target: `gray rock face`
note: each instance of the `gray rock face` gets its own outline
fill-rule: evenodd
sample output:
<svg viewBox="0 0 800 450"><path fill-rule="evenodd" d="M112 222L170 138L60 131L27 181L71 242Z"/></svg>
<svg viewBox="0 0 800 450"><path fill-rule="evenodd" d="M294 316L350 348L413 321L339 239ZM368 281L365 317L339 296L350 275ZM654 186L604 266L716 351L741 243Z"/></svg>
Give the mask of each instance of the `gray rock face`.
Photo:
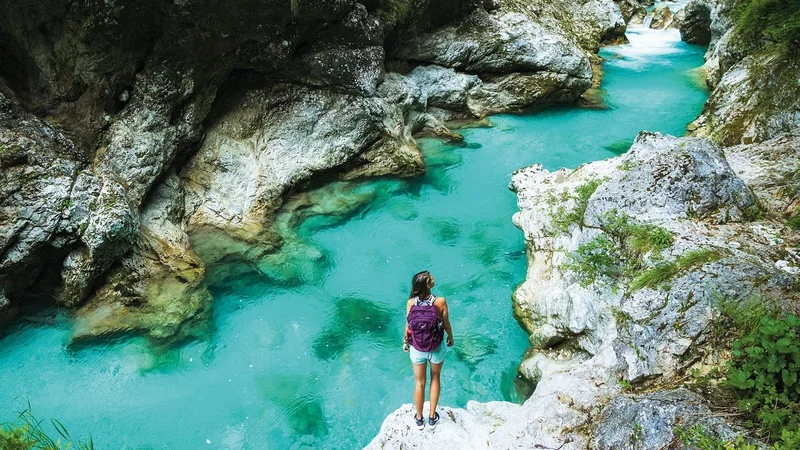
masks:
<svg viewBox="0 0 800 450"><path fill-rule="evenodd" d="M201 284L205 266L195 252L192 232L213 229L226 234L227 243L260 241L267 252L281 244L267 228L284 199L321 172L337 171L341 179L379 175L415 175L425 170L411 134L418 132L460 140L440 119L459 119L524 108L532 104L576 99L590 84L588 56L548 15L545 27L532 16L499 11L495 16L485 12L498 6L479 0L423 0L401 15L406 5L329 0L293 4L283 0L238 0L222 10L214 3L117 2L70 5L25 0L0 5L0 41L2 89L0 155L7 196L0 215L0 288L5 316L26 297L40 291L71 307L85 303L78 313L76 339L131 330L162 338L195 324L207 311L208 295ZM462 60L452 67L489 72L482 79L444 66L422 66L407 76L384 72L385 48L395 48L409 36L431 36L452 32L457 49L439 48L443 55L427 54L429 62ZM616 27L617 6L609 0L593 0L584 5L586 38L599 44L601 32ZM26 111L46 112L49 124ZM468 49L477 45L486 52L470 56ZM450 26L468 16L462 27Z"/></svg>
<svg viewBox="0 0 800 450"><path fill-rule="evenodd" d="M721 39L714 51L723 52L718 58L720 78L705 106L703 114L690 128L694 135L708 137L724 145L747 144L761 142L793 130L800 126L800 85L797 81L800 70L800 63L784 57L780 50L773 48L746 56L728 68L723 65L725 52L730 50L731 45L729 41L737 37L733 34L729 34Z"/></svg>
<svg viewBox="0 0 800 450"><path fill-rule="evenodd" d="M0 257L0 289L11 301L32 285L45 292L54 288L52 277L58 273L63 280L56 298L67 307L79 303L87 294L95 279L107 269L113 261L127 251L129 238L136 234L137 217L121 194L121 187L116 181L92 176L84 154L65 136L34 116L25 112L14 100L0 94L0 141L4 199L0 206L0 248L4 249Z"/></svg>
<svg viewBox="0 0 800 450"><path fill-rule="evenodd" d="M739 177L732 171L725 158L721 148L703 139L678 138L642 132L636 139L625 158L638 162L628 170L615 172L608 182L599 186L586 209L584 224L598 227L600 223L598 216L609 210L615 209L642 220L658 219L663 217L708 219L714 223L724 223L730 221L742 221L746 211L755 206L755 198Z"/></svg>
<svg viewBox="0 0 800 450"><path fill-rule="evenodd" d="M773 264L780 258L776 242L763 238L758 227L740 223L755 204L755 197L726 162L720 149L708 141L641 133L627 154L615 159L585 165L573 172L559 171L551 174L536 166L521 170L514 175L511 187L518 193L520 210L513 220L524 231L529 248L529 278L515 293L515 314L530 333L533 347L546 349L565 344L591 354L613 341L619 359L627 361L623 376L631 381L660 375L670 376L683 368L685 355L698 340L713 316L715 295L728 286L738 286L741 292L757 288L759 275L773 277L775 283L763 287L778 293L787 286ZM616 280L611 285L582 285L566 263L578 246L606 233L608 214L623 214L640 222L658 224L671 232L676 240L662 257L671 260L693 249L719 249L720 258L677 273L666 288L625 289L626 280ZM568 234L560 234L552 223L554 205L546 199L571 191L590 180L604 180L588 200L582 224L571 225ZM759 250L752 253L730 248L728 241L733 235ZM660 255L649 253L644 257L649 268L658 261Z"/></svg>
<svg viewBox="0 0 800 450"><path fill-rule="evenodd" d="M678 425L688 429L699 424L707 433L720 439L727 440L735 438L736 434L723 420L713 414L702 397L684 389L676 389L638 396L623 395L615 398L603 409L595 435L593 448L599 450L668 448L675 438L674 430Z"/></svg>
<svg viewBox="0 0 800 450"><path fill-rule="evenodd" d="M447 27L429 34L411 39L394 51L393 57L413 61L430 63L472 73L480 72L497 73L546 71L581 78L591 78L591 68L588 60L580 50L568 41L534 22L522 14L506 13L496 16L478 10L459 26Z"/></svg>
<svg viewBox="0 0 800 450"><path fill-rule="evenodd" d="M0 294L0 323L4 323L11 319L12 312L11 309L11 305L5 295Z"/></svg>
<svg viewBox="0 0 800 450"><path fill-rule="evenodd" d="M642 24L647 14L646 8L639 2L635 0L624 0L619 2L619 6L622 13L623 18L628 25L637 25Z"/></svg>
<svg viewBox="0 0 800 450"><path fill-rule="evenodd" d="M706 4L710 8L710 39L709 50L706 55L706 81L713 89L701 116L688 127L695 136L708 137L720 144L727 146L762 142L794 130L800 125L800 85L797 81L800 76L800 65L795 58L787 58L780 46L767 43L758 44L739 36L734 25L733 2L720 1ZM703 17L702 2L692 7L698 9L699 17Z"/></svg>
<svg viewBox="0 0 800 450"><path fill-rule="evenodd" d="M184 214L185 194L180 179L171 173L154 191L141 214L141 232L133 241L133 248L107 276L107 282L94 292L76 311L72 335L73 340L89 339L101 336L132 332L149 335L158 339L168 338L175 335L190 336L204 329L211 304L211 297L204 283L205 268L203 263L193 250L186 229L187 218Z"/></svg>
<svg viewBox="0 0 800 450"><path fill-rule="evenodd" d="M591 86L592 73L588 54L575 43L559 31L533 20L526 14L502 9L491 14L478 9L463 23L411 38L392 50L391 58L426 64L413 70L410 77L421 86L430 106L458 111L477 117L499 112L522 109L535 103L573 101Z"/></svg>
<svg viewBox="0 0 800 450"><path fill-rule="evenodd" d="M626 27L626 1L617 2L610 0L590 0L579 2L574 2L567 0L547 0L532 2L525 0L503 0L501 9L505 11L524 14L536 21L555 33L560 35L573 42L578 46L590 52L597 52L601 44L625 43L626 39L624 35Z"/></svg>
<svg viewBox="0 0 800 450"><path fill-rule="evenodd" d="M761 205L770 213L778 217L788 217L796 214L800 205L800 181L796 172L800 166L800 136L796 130L795 132L779 136L759 144L743 145L728 147L724 149L726 159L732 168L743 181L750 186L756 194Z"/></svg>
<svg viewBox="0 0 800 450"><path fill-rule="evenodd" d="M683 13L683 18L681 21L679 29L681 34L681 39L685 42L702 45L707 45L711 40L711 10L708 5L700 1L696 0L689 3L682 9Z"/></svg>
<svg viewBox="0 0 800 450"><path fill-rule="evenodd" d="M422 173L424 168L401 109L379 98L358 97L292 85L272 85L267 87L249 89L240 96L232 96L230 104L235 106L210 129L203 146L181 174L191 192L189 200L192 227L210 226L228 231L243 237L249 230L257 234L275 213L285 192L309 179L314 173L333 168L341 168L361 156L371 155L375 164L372 169L374 175L396 174L413 175Z"/></svg>

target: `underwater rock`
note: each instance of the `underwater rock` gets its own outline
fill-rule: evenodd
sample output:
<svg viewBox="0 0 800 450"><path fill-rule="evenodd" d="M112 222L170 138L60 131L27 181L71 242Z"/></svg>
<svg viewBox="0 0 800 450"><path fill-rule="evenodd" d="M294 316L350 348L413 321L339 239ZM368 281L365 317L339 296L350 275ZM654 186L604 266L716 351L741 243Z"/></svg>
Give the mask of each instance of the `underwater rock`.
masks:
<svg viewBox="0 0 800 450"><path fill-rule="evenodd" d="M348 350L349 344L355 339L367 336L389 346L401 340L399 333L394 329L385 325L391 323L391 314L388 309L367 299L359 298L340 298L335 301L334 308L328 323L315 339L312 348L315 356L324 360L336 358Z"/></svg>

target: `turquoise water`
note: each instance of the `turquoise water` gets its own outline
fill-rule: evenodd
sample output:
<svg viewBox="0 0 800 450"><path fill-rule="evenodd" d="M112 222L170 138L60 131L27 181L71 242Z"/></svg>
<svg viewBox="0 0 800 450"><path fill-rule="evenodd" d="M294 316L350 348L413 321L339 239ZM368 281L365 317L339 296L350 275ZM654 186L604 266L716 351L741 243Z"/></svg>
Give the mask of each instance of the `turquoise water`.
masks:
<svg viewBox="0 0 800 450"><path fill-rule="evenodd" d="M340 216L311 216L299 226L298 235L314 256L302 262L309 267L302 283L275 283L253 270L238 270L235 279L213 285L215 333L207 340L170 348L153 348L141 339L128 339L75 349L64 346L69 334L67 318L56 312L14 325L0 343L0 422L13 419L29 399L38 418L57 417L75 436L91 432L98 449L216 449L357 448L369 442L388 413L411 400L413 381L408 357L400 348L405 302L412 274L428 268L438 280L434 293L448 297L457 347L448 354L443 373L442 405L464 406L468 399L523 401L525 394L514 370L527 346L527 337L512 318L510 296L515 286L524 280L526 265L522 235L510 222L516 209L515 196L506 188L513 170L537 162L549 169L570 167L620 154L641 129L680 135L701 110L706 93L693 69L702 64L703 48L680 43L676 32L630 31L631 44L603 50L605 77L601 89L608 109L553 108L526 115L493 116L493 128L463 130L468 145L455 146L422 140L428 164L427 176L409 181L380 180L355 184L338 183L311 194L315 202L358 204Z"/></svg>

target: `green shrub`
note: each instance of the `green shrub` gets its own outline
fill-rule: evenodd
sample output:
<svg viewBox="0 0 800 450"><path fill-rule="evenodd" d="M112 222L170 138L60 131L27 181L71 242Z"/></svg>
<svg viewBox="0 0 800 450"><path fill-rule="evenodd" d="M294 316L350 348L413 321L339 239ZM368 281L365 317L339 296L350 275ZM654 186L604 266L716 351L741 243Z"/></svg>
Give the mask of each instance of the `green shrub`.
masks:
<svg viewBox="0 0 800 450"><path fill-rule="evenodd" d="M800 230L800 215L799 215L792 217L787 220L787 226L794 230Z"/></svg>
<svg viewBox="0 0 800 450"><path fill-rule="evenodd" d="M567 268L577 274L581 286L586 287L595 282L608 285L623 274L622 256L616 244L606 235L599 235L593 239L580 245L569 257Z"/></svg>
<svg viewBox="0 0 800 450"><path fill-rule="evenodd" d="M588 242L580 245L570 257L568 268L577 274L581 285L585 288L594 282L602 284L610 284L623 276L628 276L644 267L644 256L653 251L659 252L669 247L674 241L672 234L664 228L656 225L639 223L626 214L613 210L599 216L600 228L607 234L599 236Z"/></svg>
<svg viewBox="0 0 800 450"><path fill-rule="evenodd" d="M792 431L788 430L782 430L780 436L779 440L770 448L773 450L795 450L800 449L800 430L796 430Z"/></svg>
<svg viewBox="0 0 800 450"><path fill-rule="evenodd" d="M651 251L659 251L668 248L674 241L672 234L664 228L653 224L645 224L639 223L626 214L615 210L610 210L599 217L601 223L600 227L609 234L613 236L619 241L622 246L626 247L632 257L641 260L642 257Z"/></svg>
<svg viewBox="0 0 800 450"><path fill-rule="evenodd" d="M676 426L674 430L675 436L678 441L685 446L702 450L756 450L762 447L747 443L743 437L739 436L733 441L725 441L709 434L703 429L702 425L698 424L693 427L688 428L681 426ZM778 441L768 448L770 450L796 450L800 448L800 431L795 431L783 430Z"/></svg>
<svg viewBox="0 0 800 450"><path fill-rule="evenodd" d="M800 166L799 166L784 173L781 179L782 186L779 191L780 195L784 197L795 197L800 195Z"/></svg>
<svg viewBox="0 0 800 450"><path fill-rule="evenodd" d="M781 436L783 430L796 431L800 425L800 387L797 380L800 373L800 338L798 334L800 319L788 314L781 317L762 317L758 326L751 333L735 342L733 346L733 356L728 366L727 384L739 393L738 408L749 414L752 420L751 426L759 427L769 436Z"/></svg>
<svg viewBox="0 0 800 450"><path fill-rule="evenodd" d="M746 40L758 43L765 41L779 44L795 53L800 45L800 0L740 0L734 8L736 23L736 32Z"/></svg>
<svg viewBox="0 0 800 450"><path fill-rule="evenodd" d="M800 230L800 208L798 208L798 210L795 214L795 215L789 218L788 218L786 223L788 227L794 230Z"/></svg>
<svg viewBox="0 0 800 450"><path fill-rule="evenodd" d="M746 443L743 437L739 436L732 442L728 442L720 439L707 433L699 423L693 427L689 428L681 426L676 426L674 432L677 440L685 446L702 450L758 450L756 446Z"/></svg>
<svg viewBox="0 0 800 450"><path fill-rule="evenodd" d="M718 260L723 256L719 250L709 249L705 249L698 249L689 251L678 257L677 262L680 269L684 269L702 266L703 264Z"/></svg>
<svg viewBox="0 0 800 450"><path fill-rule="evenodd" d="M562 195L560 201L565 202L572 200L576 202L572 209L568 209L561 204L551 210L550 216L554 227L559 233L566 234L572 224L582 225L589 199L596 190L605 180L603 179L590 179L585 183L577 187L572 195L565 191ZM559 200L554 195L548 199L548 203L554 206Z"/></svg>
<svg viewBox="0 0 800 450"><path fill-rule="evenodd" d="M718 322L730 322L719 324L725 327L725 331L734 331L738 337L746 336L753 332L760 324L762 318L776 315L779 311L777 304L773 299L759 295L752 295L743 298L719 295L717 301L723 320Z"/></svg>

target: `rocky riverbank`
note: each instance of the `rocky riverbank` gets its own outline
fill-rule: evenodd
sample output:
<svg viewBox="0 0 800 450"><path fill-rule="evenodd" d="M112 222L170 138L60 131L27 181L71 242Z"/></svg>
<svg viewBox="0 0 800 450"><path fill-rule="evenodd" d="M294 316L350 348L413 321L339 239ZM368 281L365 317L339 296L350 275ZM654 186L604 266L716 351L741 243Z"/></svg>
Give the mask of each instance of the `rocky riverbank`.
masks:
<svg viewBox="0 0 800 450"><path fill-rule="evenodd" d="M684 40L699 41L711 36L705 72L712 92L701 117L689 127L695 137L674 137L642 132L625 155L551 173L537 165L516 171L509 187L517 193L520 211L513 221L524 232L528 253L528 275L513 298L515 315L530 335L531 350L518 368L521 375L536 383L536 390L524 404L470 402L465 410L445 408L443 423L434 435L403 426L411 415L407 406L392 413L368 448L437 448L456 441L464 448L550 448L573 449L666 448L676 441L675 427L690 428L698 424L711 436L727 440L742 432L711 413L707 399L680 386L721 366L731 356L718 339L723 305L775 301L782 310L796 312L800 303L800 260L797 255L800 233L786 222L799 214L797 171L800 167L796 62L776 45L753 46L742 41L730 16L731 5L694 1L687 6L679 25Z"/></svg>
<svg viewBox="0 0 800 450"><path fill-rule="evenodd" d="M76 308L75 339L137 331L160 339L193 334L206 323L210 300L205 270L227 256L253 262L287 244L272 224L285 199L310 184L332 179L382 175L413 176L425 171L413 135L424 134L460 139L444 122L451 120L472 120L537 104L576 100L591 84L593 53L601 42L620 39L626 26L617 5L609 0L590 2L565 14L557 0L535 12L523 2L434 0L418 1L290 1L250 2L246 0L220 5L213 2L126 2L60 5L50 2L18 2L0 7L0 97L0 165L4 177L0 221L0 317L9 321L24 305L40 302Z"/></svg>

